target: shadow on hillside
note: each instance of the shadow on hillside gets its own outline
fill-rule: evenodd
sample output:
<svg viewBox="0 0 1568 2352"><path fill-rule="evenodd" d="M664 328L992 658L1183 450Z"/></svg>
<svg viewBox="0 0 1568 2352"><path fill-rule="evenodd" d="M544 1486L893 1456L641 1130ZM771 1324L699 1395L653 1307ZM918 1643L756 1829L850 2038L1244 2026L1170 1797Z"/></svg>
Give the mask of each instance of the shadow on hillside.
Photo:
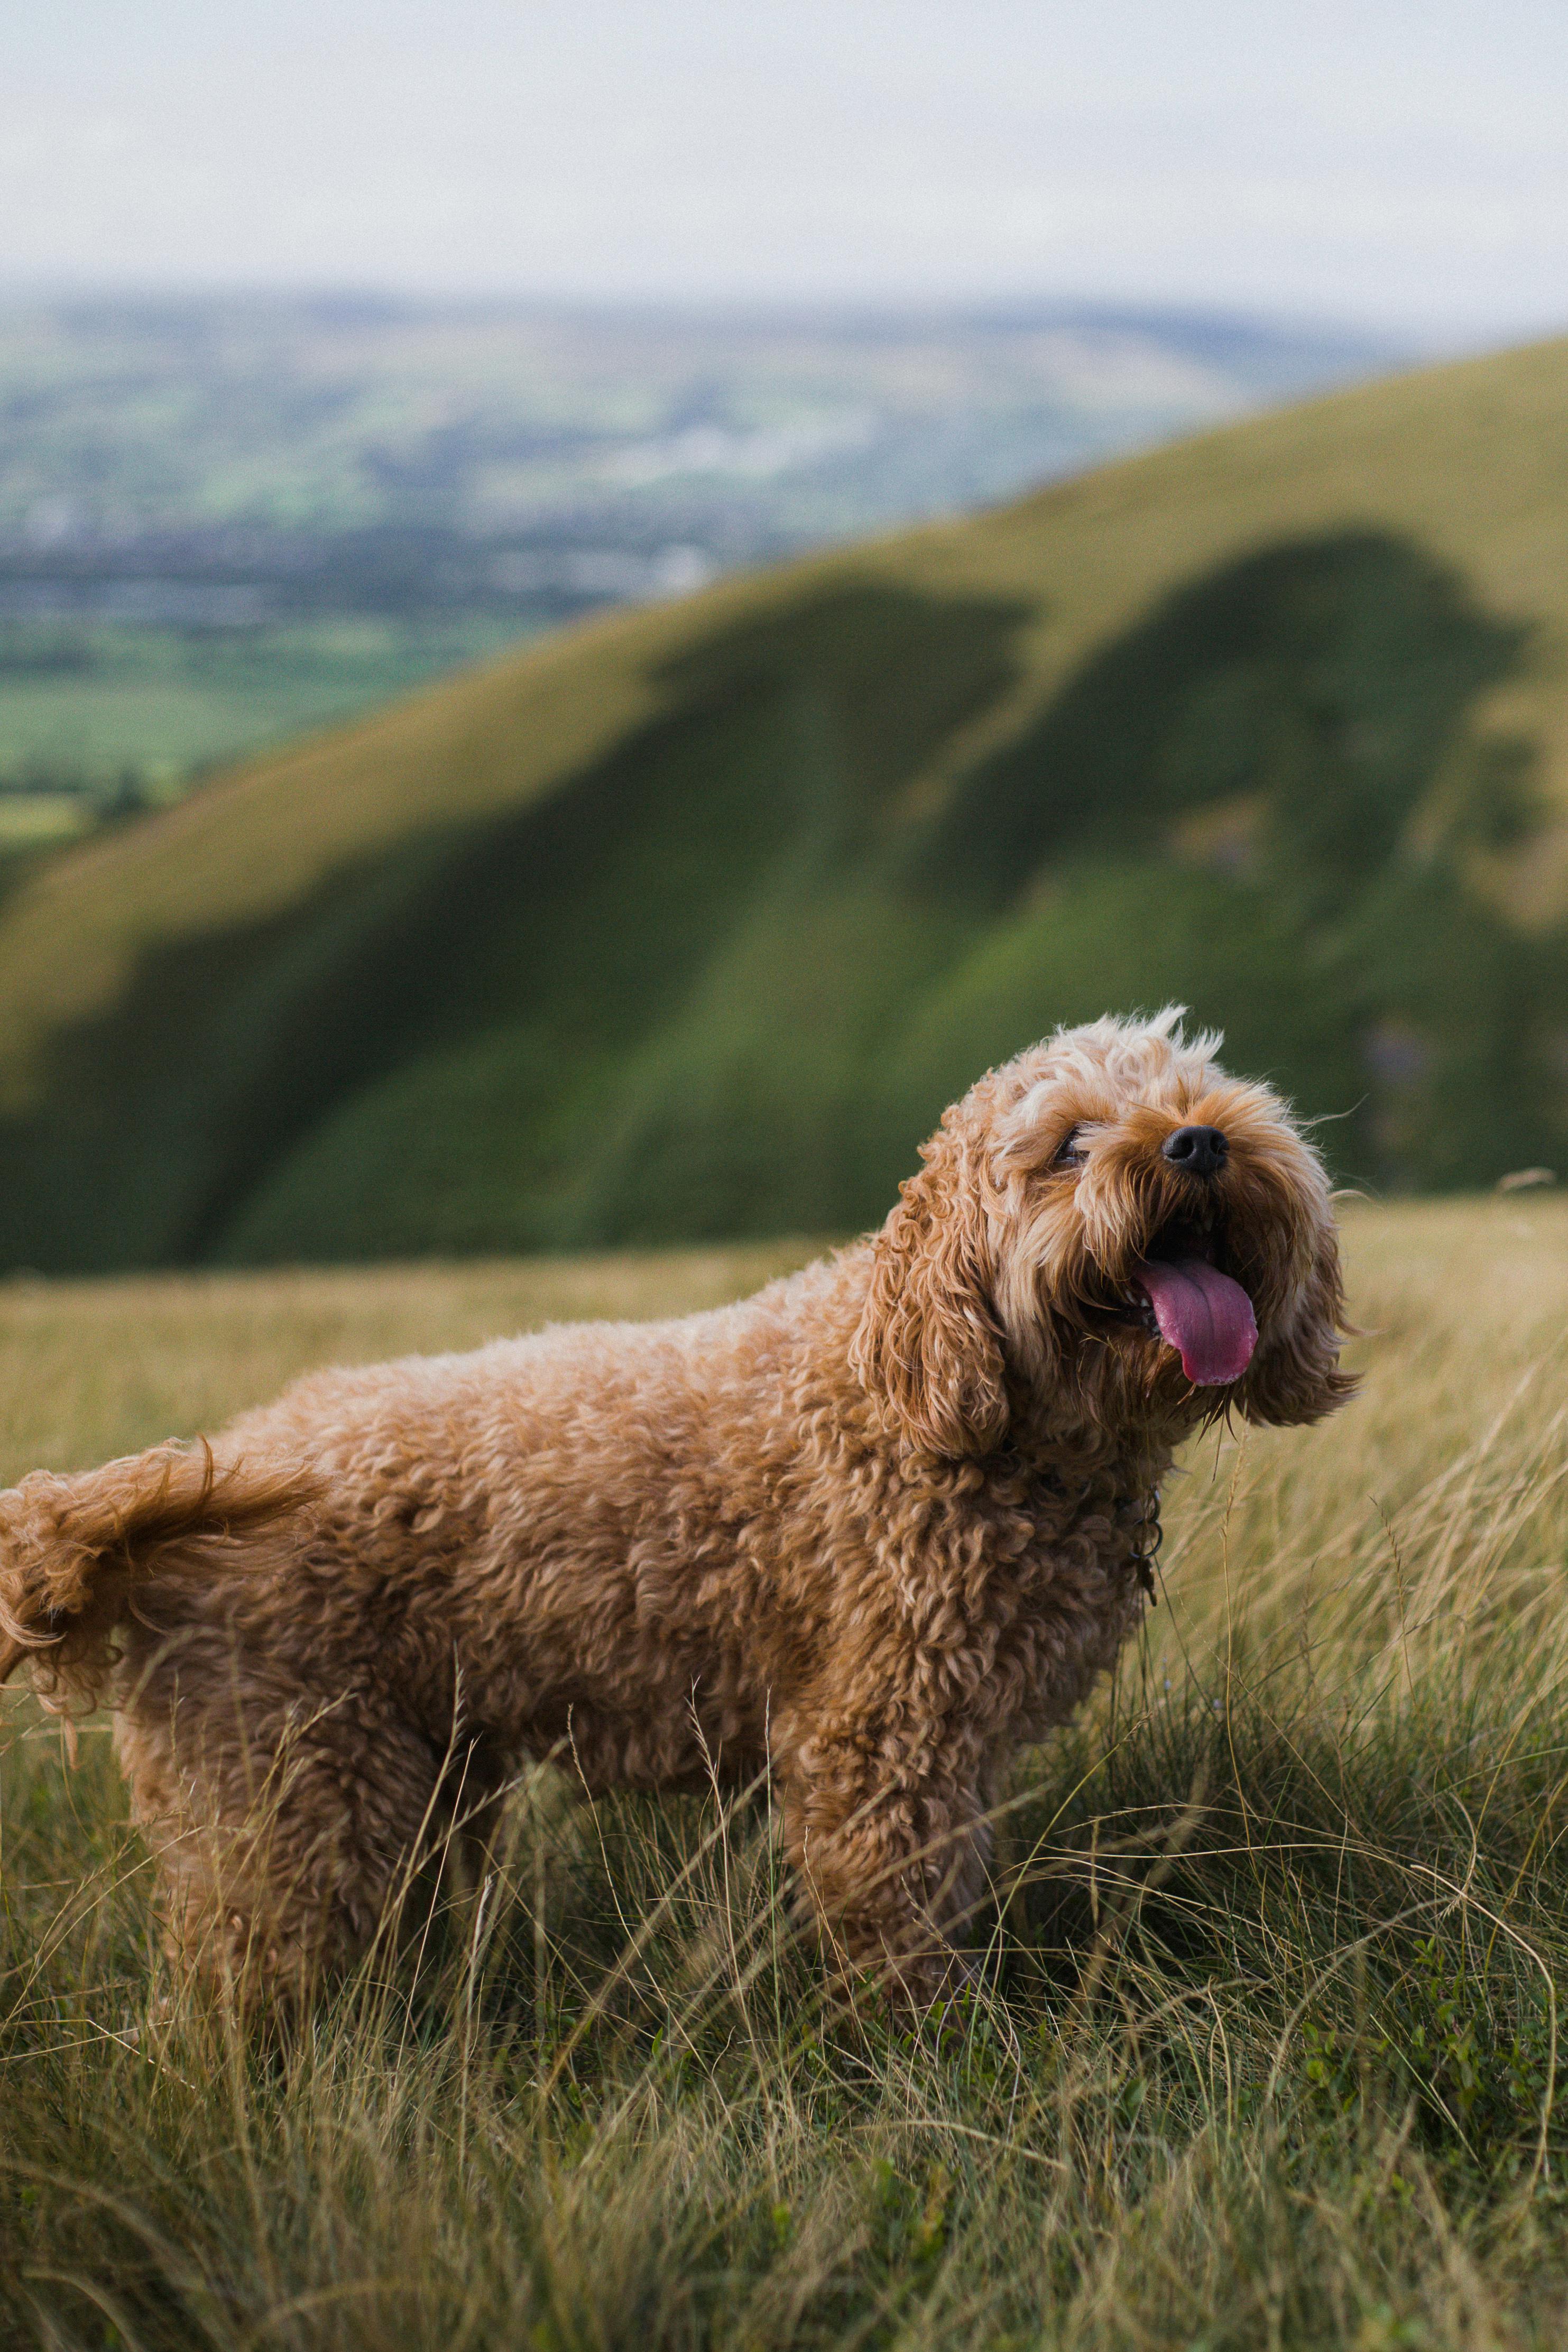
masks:
<svg viewBox="0 0 1568 2352"><path fill-rule="evenodd" d="M58 1036L38 1114L0 1132L0 1262L68 1271L240 1256L342 1256L542 1245L574 1235L573 1205L539 1208L574 1184L583 1127L610 1116L618 1071L683 1003L762 898L793 899L874 839L900 785L1016 678L1012 640L1030 608L998 600L926 595L868 581L717 635L659 675L660 715L550 795L479 824L433 830L332 882L282 919L165 945L145 956L109 1015ZM290 1156L320 1131L321 1150L294 1171Z"/></svg>
<svg viewBox="0 0 1568 2352"><path fill-rule="evenodd" d="M1023 735L973 771L931 844L931 869L948 886L957 877L997 906L1045 864L1071 856L1126 855L1131 829L1148 850L1165 849L1264 881L1318 912L1341 906L1400 850L1415 848L1408 827L1441 778L1448 786L1440 820L1449 838L1510 846L1532 822L1527 770L1515 745L1468 761L1463 774L1444 775L1479 697L1517 672L1529 638L1525 626L1480 610L1458 575L1414 542L1363 530L1255 550L1169 593L1142 621L1090 656ZM1207 827L1183 827L1202 812Z"/></svg>
<svg viewBox="0 0 1568 2352"><path fill-rule="evenodd" d="M973 907L979 947L911 1024L900 1050L897 1117L911 1129L933 1114L963 1071L1015 1050L1056 1021L1175 1000L1226 1032L1232 1066L1271 1073L1307 1110L1342 1120L1324 1139L1342 1172L1395 1188L1487 1184L1510 1165L1559 1156L1568 966L1562 938L1527 940L1503 919L1508 871L1541 822L1531 746L1487 724L1485 698L1523 667L1531 632L1480 607L1458 575L1411 541L1360 530L1255 550L1174 589L1121 636L1095 652L1016 740L974 769L910 856L917 887L945 910L960 894Z"/></svg>

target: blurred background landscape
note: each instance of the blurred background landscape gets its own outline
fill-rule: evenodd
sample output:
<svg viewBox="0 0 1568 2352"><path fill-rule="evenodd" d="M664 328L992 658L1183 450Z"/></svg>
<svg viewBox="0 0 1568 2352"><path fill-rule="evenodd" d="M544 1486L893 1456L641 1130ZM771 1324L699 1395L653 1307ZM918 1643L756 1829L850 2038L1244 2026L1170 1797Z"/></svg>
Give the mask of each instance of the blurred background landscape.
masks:
<svg viewBox="0 0 1568 2352"><path fill-rule="evenodd" d="M1568 346L1552 340L1568 273L1568 205L1549 29L1521 6L1513 40L1461 15L1430 39L1401 0L1248 46L1228 0L1175 28L1143 0L1119 0L1100 26L1005 5L977 43L933 0L679 18L652 0L394 13L156 9L139 32L92 0L92 72L47 26L22 29L0 139L10 273L0 275L0 1265L56 1272L696 1243L848 1231L879 1219L941 1108L984 1067L1064 1021L1178 1000L1313 1118L1337 1175L1379 1192L1476 1189L1568 1157Z"/></svg>
<svg viewBox="0 0 1568 2352"><path fill-rule="evenodd" d="M1039 305L986 311L599 308L418 301L363 294L0 303L0 846L32 845L174 796L216 765L603 606L679 594L734 568L992 500L1130 447L1390 364L1400 347L1365 333L1282 327L1246 318Z"/></svg>

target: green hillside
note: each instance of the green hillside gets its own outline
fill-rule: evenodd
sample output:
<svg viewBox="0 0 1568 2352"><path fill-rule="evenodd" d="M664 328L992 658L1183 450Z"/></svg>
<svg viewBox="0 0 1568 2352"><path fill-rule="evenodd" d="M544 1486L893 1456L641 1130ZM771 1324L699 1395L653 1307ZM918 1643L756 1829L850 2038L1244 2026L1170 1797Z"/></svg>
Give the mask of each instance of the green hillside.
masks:
<svg viewBox="0 0 1568 2352"><path fill-rule="evenodd" d="M1522 1162L1568 1160L1568 342L1342 394L1119 465L997 512L905 535L595 625L236 775L162 815L61 858L0 907L0 1258L42 1269L468 1251L847 1228L879 1216L940 1105L982 1066L1062 1019L1179 997L1316 1115L1341 1171L1387 1188L1479 1187Z"/></svg>

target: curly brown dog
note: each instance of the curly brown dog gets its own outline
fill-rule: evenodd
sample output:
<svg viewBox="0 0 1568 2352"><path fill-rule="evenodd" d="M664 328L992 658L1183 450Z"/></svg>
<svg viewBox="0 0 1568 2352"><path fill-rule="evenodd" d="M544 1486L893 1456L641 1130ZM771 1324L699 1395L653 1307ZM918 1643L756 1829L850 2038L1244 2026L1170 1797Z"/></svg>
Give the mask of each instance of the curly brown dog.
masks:
<svg viewBox="0 0 1568 2352"><path fill-rule="evenodd" d="M1231 1080L1168 1013L1144 1027L1108 1021L1058 1034L986 1076L947 1113L882 1230L735 1307L664 1324L564 1327L462 1354L310 1376L199 1450L169 1444L76 1477L36 1473L0 1499L0 1670L28 1658L46 1705L112 1699L136 1815L159 1855L171 1944L208 1973L295 1993L366 1948L430 1826L458 1803L478 1832L522 1760L559 1752L592 1790L775 1776L789 1852L841 1956L921 2000L942 1988L984 1879L986 1815L1009 1752L1066 1718L1141 1619L1160 1484L1179 1442L1227 1409L1267 1424L1313 1421L1352 1388L1337 1365L1342 1292L1329 1190L1320 1161L1267 1087Z"/></svg>

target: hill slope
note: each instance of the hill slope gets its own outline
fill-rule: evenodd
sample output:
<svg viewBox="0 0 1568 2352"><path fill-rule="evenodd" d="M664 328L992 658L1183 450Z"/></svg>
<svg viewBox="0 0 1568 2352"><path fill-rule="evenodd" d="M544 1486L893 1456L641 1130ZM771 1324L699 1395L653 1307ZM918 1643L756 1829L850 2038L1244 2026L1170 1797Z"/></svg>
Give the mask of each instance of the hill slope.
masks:
<svg viewBox="0 0 1568 2352"><path fill-rule="evenodd" d="M1568 344L1555 344L1348 393L1119 465L1001 511L839 553L594 625L233 777L171 813L53 866L0 911L0 1257L56 1268L533 1246L847 1227L879 1214L920 1135L954 1087L1058 1019L1178 996L1226 1029L1237 1064L1273 1071L1327 1129L1342 1170L1385 1185L1470 1186L1568 1145Z"/></svg>

